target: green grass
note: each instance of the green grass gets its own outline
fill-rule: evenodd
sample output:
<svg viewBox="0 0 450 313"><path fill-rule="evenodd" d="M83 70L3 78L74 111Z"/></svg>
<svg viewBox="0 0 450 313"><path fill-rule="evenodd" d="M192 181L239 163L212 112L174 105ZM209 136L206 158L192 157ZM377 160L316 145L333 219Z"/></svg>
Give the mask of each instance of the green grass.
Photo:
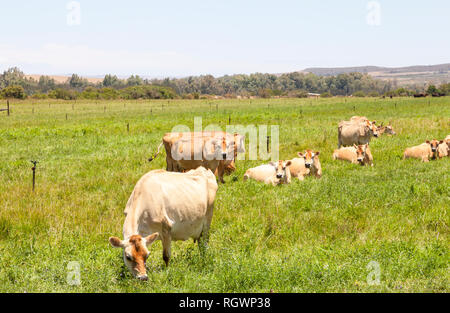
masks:
<svg viewBox="0 0 450 313"><path fill-rule="evenodd" d="M102 101L98 102L28 101L11 103L12 115L0 112L0 292L268 292L271 288L278 292L449 292L449 248L450 158L424 163L417 160L400 160L404 148L435 138L441 139L450 133L450 98L421 99L377 99L361 98L241 100ZM307 148L319 150L323 171L322 180L308 177L305 181L274 187L251 181L244 183L242 177L246 169L265 161L238 161L236 172L225 178L226 184L218 187L209 248L203 258L193 240L173 243L171 265L165 269L160 241L153 244L148 262L149 282L134 280L124 266L120 250L111 248L107 241L109 236L122 236L123 210L136 181L149 170L166 167L164 153L151 163L145 161L156 149L164 133L177 124L193 125L194 116L202 116L204 126L213 123L225 127L230 116L232 124L280 125L280 158L288 159ZM332 160L331 155L337 144L337 123L354 115L363 115L386 124L391 121L397 136L385 136L370 142L375 167L363 167ZM72 286L67 283L69 261L78 261L81 267L81 286ZM380 263L380 285L369 285L367 279L371 271L367 266L372 260ZM35 193L31 189L31 159L39 160Z"/></svg>

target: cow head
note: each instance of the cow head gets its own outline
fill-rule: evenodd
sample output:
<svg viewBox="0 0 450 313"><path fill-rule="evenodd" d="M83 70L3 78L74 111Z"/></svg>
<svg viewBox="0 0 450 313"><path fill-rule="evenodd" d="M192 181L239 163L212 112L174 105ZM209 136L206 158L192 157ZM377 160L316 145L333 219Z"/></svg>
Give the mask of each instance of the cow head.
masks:
<svg viewBox="0 0 450 313"><path fill-rule="evenodd" d="M439 145L443 143L444 142L443 140L439 141L435 139L430 142L431 141L426 141L427 144L430 144L432 153L432 158L434 159L436 158L438 153L438 149Z"/></svg>
<svg viewBox="0 0 450 313"><path fill-rule="evenodd" d="M391 125L392 124L386 125L388 126L383 126L383 123L377 128L379 136L381 134L396 135L396 133L393 129Z"/></svg>
<svg viewBox="0 0 450 313"><path fill-rule="evenodd" d="M311 150L306 150L304 154L303 154L300 152L298 152L298 156L301 158L304 158L305 162L305 166L306 168L310 168L313 167L314 163L315 157L319 155L321 153L318 151L314 152Z"/></svg>
<svg viewBox="0 0 450 313"><path fill-rule="evenodd" d="M291 161L284 161L280 160L277 162L270 162L271 165L275 167L276 173L276 178L280 180L284 180L289 176L290 176L289 168L287 168L291 165Z"/></svg>
<svg viewBox="0 0 450 313"><path fill-rule="evenodd" d="M364 144L366 145L354 145L355 150L356 148L357 159L358 163L362 165L364 164L364 160L366 156L366 150L368 146L368 144Z"/></svg>
<svg viewBox="0 0 450 313"><path fill-rule="evenodd" d="M370 133L375 137L378 137L378 127L376 125L376 121L369 122L371 121L367 120L366 121L366 125L369 129Z"/></svg>
<svg viewBox="0 0 450 313"><path fill-rule="evenodd" d="M143 237L139 235L132 235L129 239L121 240L117 237L110 237L109 241L112 246L116 248L123 248L123 258L125 264L133 275L137 278L141 280L146 281L148 278L146 271L146 261L149 255L149 251L147 247L151 245L158 237L159 233L154 233L146 237Z"/></svg>

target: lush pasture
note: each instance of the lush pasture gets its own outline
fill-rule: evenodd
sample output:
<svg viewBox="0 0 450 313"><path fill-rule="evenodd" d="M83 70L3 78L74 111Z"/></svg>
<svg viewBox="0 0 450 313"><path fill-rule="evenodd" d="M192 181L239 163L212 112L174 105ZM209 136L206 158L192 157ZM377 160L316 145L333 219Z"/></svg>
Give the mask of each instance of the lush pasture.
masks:
<svg viewBox="0 0 450 313"><path fill-rule="evenodd" d="M435 138L441 139L450 133L450 101L449 97L420 99L346 99L198 100L89 102L33 101L11 103L12 115L0 112L0 292L267 292L271 289L283 292L449 292L449 246L450 158L422 164L419 160L400 160L404 148ZM194 116L202 116L204 126L214 123L224 127L231 116L231 124L280 125L280 158L288 159L307 148L319 150L324 176L319 180L309 177L305 181L277 187L241 181L245 170L264 161L239 161L236 172L225 178L226 184L218 187L209 248L204 258L192 241L173 243L170 268L163 266L161 242L154 243L148 263L149 282L141 282L132 278L124 266L120 250L111 248L107 242L109 235L122 236L123 210L136 181L149 170L166 167L164 153L151 163L146 160L157 148L163 134L179 123L193 127ZM337 144L337 122L353 115L365 115L379 122L391 122L398 136L375 139L371 144L375 167L363 167L332 160L331 155ZM81 284L73 286L67 283L68 263L72 261L79 261ZM36 191L31 192L31 160L38 160ZM379 262L380 284L370 285L376 266L367 267L370 261Z"/></svg>

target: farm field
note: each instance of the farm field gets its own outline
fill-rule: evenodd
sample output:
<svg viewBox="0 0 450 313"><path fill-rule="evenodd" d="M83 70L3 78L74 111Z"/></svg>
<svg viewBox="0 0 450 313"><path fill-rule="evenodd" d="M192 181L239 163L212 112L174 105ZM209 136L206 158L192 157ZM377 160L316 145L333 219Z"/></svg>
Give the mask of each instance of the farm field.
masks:
<svg viewBox="0 0 450 313"><path fill-rule="evenodd" d="M0 111L0 292L268 292L272 289L276 292L449 292L449 264L450 158L423 163L418 160L401 160L404 149L431 139L442 139L450 133L450 97L420 99L406 98L382 99L368 98L205 100L99 101L16 101L11 103L11 116ZM125 205L138 179L148 171L165 167L165 151L151 163L146 160L154 153L164 133L181 124L193 128L193 120L201 115L203 125L216 124L224 128L228 124L279 125L280 159L289 159L308 148L319 152L324 176L320 180L309 176L303 182L293 179L291 184L276 187L242 179L245 170L268 161L238 160L236 172L225 178L226 184L218 186L208 250L203 258L193 240L173 243L170 267L166 268L162 259L162 247L159 241L153 244L147 264L149 279L146 283L133 279L123 263L121 250L112 248L107 241L110 236L122 236ZM364 115L385 125L391 122L397 135L374 138L370 144L375 167L363 167L331 159L331 155L337 144L337 123L354 115ZM80 284L74 285L67 283L73 269L70 262L79 262ZM36 189L32 191L31 160L37 160ZM0 108L6 107L4 100L0 100ZM378 272L379 284L373 282Z"/></svg>

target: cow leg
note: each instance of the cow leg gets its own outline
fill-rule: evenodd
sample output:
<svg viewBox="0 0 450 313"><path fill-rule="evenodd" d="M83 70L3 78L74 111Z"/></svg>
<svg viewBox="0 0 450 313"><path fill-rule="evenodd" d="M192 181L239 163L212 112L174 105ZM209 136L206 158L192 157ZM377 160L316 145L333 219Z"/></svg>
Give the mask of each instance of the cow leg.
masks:
<svg viewBox="0 0 450 313"><path fill-rule="evenodd" d="M162 238L163 252L163 259L166 265L166 267L168 267L171 254L171 238L169 235L168 237Z"/></svg>
<svg viewBox="0 0 450 313"><path fill-rule="evenodd" d="M219 165L219 167L217 169L219 181L224 184L225 182L223 178L224 175L225 167L224 165Z"/></svg>
<svg viewBox="0 0 450 313"><path fill-rule="evenodd" d="M170 232L171 228L169 224L164 221L162 224L162 231L161 238L163 249L163 259L166 265L166 267L168 266L171 254L171 237Z"/></svg>
<svg viewBox="0 0 450 313"><path fill-rule="evenodd" d="M213 214L213 209L211 206L208 210L206 217L206 220L203 226L203 228L199 239L198 242L199 249L201 254L204 254L205 250L208 246L209 240L209 231L212 220Z"/></svg>

